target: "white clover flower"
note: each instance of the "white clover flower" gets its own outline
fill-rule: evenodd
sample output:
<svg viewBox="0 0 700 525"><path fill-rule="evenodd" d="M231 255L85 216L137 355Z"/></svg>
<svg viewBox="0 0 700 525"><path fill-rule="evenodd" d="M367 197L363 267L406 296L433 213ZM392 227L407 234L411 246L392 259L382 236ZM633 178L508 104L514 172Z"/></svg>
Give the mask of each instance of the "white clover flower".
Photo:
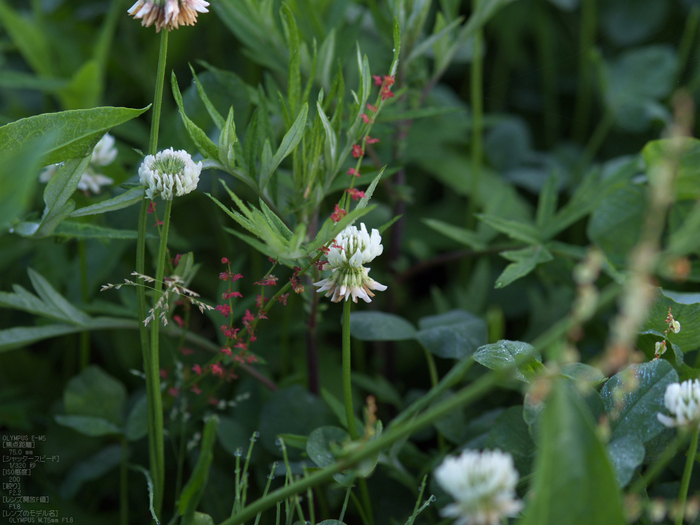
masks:
<svg viewBox="0 0 700 525"><path fill-rule="evenodd" d="M85 192L89 191L96 194L100 192L101 187L113 184L114 180L96 171L96 167L109 165L114 161L117 155L117 150L114 146L116 140L111 136L107 132L94 147L90 161L78 184L77 188ZM41 182L48 182L59 170L61 163L47 166L38 177Z"/></svg>
<svg viewBox="0 0 700 525"><path fill-rule="evenodd" d="M174 196L182 196L196 189L202 168L202 162L194 163L190 155L184 150L175 151L171 148L159 152L155 155L147 155L139 168L140 183L146 186L146 196L152 200L157 196L161 196L165 200L172 200Z"/></svg>
<svg viewBox="0 0 700 525"><path fill-rule="evenodd" d="M148 27L155 24L157 33L164 27L169 31L176 29L181 25L195 25L197 19L198 13L208 13L209 2L202 0L137 0L127 12L136 19L141 19L143 27Z"/></svg>
<svg viewBox="0 0 700 525"><path fill-rule="evenodd" d="M441 511L442 517L457 518L454 525L499 525L504 516L514 516L522 509L522 502L517 499L515 489L519 476L514 466L512 456L499 450L480 452L466 449L458 457L446 457L442 464L435 469L434 476L439 485L454 498L455 502L444 507Z"/></svg>
<svg viewBox="0 0 700 525"><path fill-rule="evenodd" d="M360 231L354 226L346 227L336 238L327 255L328 263L333 273L330 277L312 284L318 287L317 293L326 292L325 296L330 297L333 302L347 301L351 297L356 304L358 297L369 303L374 295L371 290L386 291L386 286L375 281L368 276L369 270L362 265L370 262L384 251L378 230L373 229L370 235L367 231L365 225L361 224Z"/></svg>
<svg viewBox="0 0 700 525"><path fill-rule="evenodd" d="M700 381L697 379L684 381L683 383L672 383L667 386L664 397L664 404L667 409L671 413L671 417L657 412L657 419L667 427L686 426L692 427L700 425Z"/></svg>

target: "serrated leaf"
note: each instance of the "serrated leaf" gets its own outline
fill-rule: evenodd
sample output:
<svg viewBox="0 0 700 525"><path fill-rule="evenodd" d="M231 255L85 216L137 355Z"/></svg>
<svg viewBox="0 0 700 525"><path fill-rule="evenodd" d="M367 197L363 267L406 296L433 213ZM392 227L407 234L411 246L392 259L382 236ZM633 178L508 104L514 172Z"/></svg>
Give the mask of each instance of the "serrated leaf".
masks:
<svg viewBox="0 0 700 525"><path fill-rule="evenodd" d="M136 109L113 107L104 107L81 110L72 110L38 115L22 119L0 127L0 151L12 151L21 147L27 136L39 138L47 137L49 141L42 159L44 165L62 162L68 159L81 159L90 156L95 146L107 130L143 114L151 106L141 109Z"/></svg>
<svg viewBox="0 0 700 525"><path fill-rule="evenodd" d="M272 158L268 169L262 173L260 180L260 188L264 189L267 185L272 174L277 168L283 159L292 153L303 137L305 129L308 112L308 103L304 103L295 121L287 132L283 138L279 147Z"/></svg>
<svg viewBox="0 0 700 525"><path fill-rule="evenodd" d="M417 332L411 323L401 317L394 314L379 312L365 311L367 312L351 312L350 325L351 335L359 340L370 341L397 341L415 339L417 336Z"/></svg>

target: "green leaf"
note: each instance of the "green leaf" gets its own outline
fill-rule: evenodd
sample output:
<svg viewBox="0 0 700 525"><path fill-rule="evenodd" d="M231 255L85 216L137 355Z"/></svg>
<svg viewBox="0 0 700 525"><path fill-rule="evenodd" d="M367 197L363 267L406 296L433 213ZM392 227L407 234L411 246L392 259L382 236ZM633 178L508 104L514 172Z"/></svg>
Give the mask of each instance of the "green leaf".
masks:
<svg viewBox="0 0 700 525"><path fill-rule="evenodd" d="M74 110L38 115L22 119L0 127L0 151L11 151L22 147L27 137L48 138L49 142L41 161L45 165L61 162L70 159L84 158L91 155L95 145L107 131L144 113L151 106L141 109L136 109L113 107L104 107L81 110Z"/></svg>
<svg viewBox="0 0 700 525"><path fill-rule="evenodd" d="M231 106L226 120L221 130L219 138L219 161L230 170L234 169L236 158L236 144L239 142L236 134L236 127L234 117L234 110Z"/></svg>
<svg viewBox="0 0 700 525"><path fill-rule="evenodd" d="M23 57L36 73L47 76L53 76L55 62L51 53L51 45L47 33L43 31L40 25L21 16L4 1L0 1L0 22Z"/></svg>
<svg viewBox="0 0 700 525"><path fill-rule="evenodd" d="M83 369L81 373L69 381L64 392L63 398L65 410L67 415L88 416L102 418L118 426L122 425L126 400L126 389L123 384L109 375L96 365L90 365Z"/></svg>
<svg viewBox="0 0 700 525"><path fill-rule="evenodd" d="M208 514L200 512L195 512L191 521L191 525L215 525L212 517Z"/></svg>
<svg viewBox="0 0 700 525"><path fill-rule="evenodd" d="M619 267L624 266L631 251L638 244L647 209L646 188L639 185L630 184L612 193L601 201L592 214L587 229L588 236L596 245L600 247L611 262Z"/></svg>
<svg viewBox="0 0 700 525"><path fill-rule="evenodd" d="M306 451L310 459L320 468L327 468L335 464L336 461L334 453L340 453L343 443L351 441L348 434L345 430L340 428L331 426L326 426L315 429L309 436L306 447ZM333 475L333 478L340 484L346 487L352 486L354 474L350 473L345 474L341 473Z"/></svg>
<svg viewBox="0 0 700 525"><path fill-rule="evenodd" d="M234 457L237 452L243 451L249 444L250 432L243 426L242 422L230 417L222 416L220 419L217 431L218 440L224 450Z"/></svg>
<svg viewBox="0 0 700 525"><path fill-rule="evenodd" d="M219 130L223 130L225 123L224 119L212 103L207 95L196 74L193 67L190 64L190 69L193 76L198 94L210 116Z"/></svg>
<svg viewBox="0 0 700 525"><path fill-rule="evenodd" d="M99 102L99 98L102 92L102 73L99 65L96 60L90 60L84 64L73 76L68 85L66 86L57 93L61 100L63 107L70 110L95 107Z"/></svg>
<svg viewBox="0 0 700 525"><path fill-rule="evenodd" d="M84 331L84 328L62 324L47 325L34 327L18 327L2 330L0 330L0 352L3 352L27 346L36 342L50 338L73 333Z"/></svg>
<svg viewBox="0 0 700 525"><path fill-rule="evenodd" d="M365 208L368 204L378 184L382 178L384 173L385 165L379 172L375 178L374 178L365 192L365 197L362 197L356 206L356 211Z"/></svg>
<svg viewBox="0 0 700 525"><path fill-rule="evenodd" d="M115 444L107 447L92 455L86 459L76 464L66 475L60 489L61 498L69 500L75 497L84 483L98 479L119 465L122 459L122 449L120 445Z"/></svg>
<svg viewBox="0 0 700 525"><path fill-rule="evenodd" d="M604 447L598 439L593 421L579 399L561 382L557 382L547 401L540 429L532 495L520 525L588 525L595 523L610 525L625 525L626 521L623 513L619 489Z"/></svg>
<svg viewBox="0 0 700 525"><path fill-rule="evenodd" d="M138 232L135 230L123 230L111 228L75 221L64 221L58 225L52 233L54 237L68 238L91 239L138 239ZM155 234L151 234L147 237L154 238Z"/></svg>
<svg viewBox="0 0 700 525"><path fill-rule="evenodd" d="M294 123L284 136L278 149L272 158L268 168L262 170L260 178L260 188L265 189L273 172L277 169L282 160L292 153L303 137L306 125L308 110L308 103L304 103Z"/></svg>
<svg viewBox="0 0 700 525"><path fill-rule="evenodd" d="M645 323L641 328L642 332L652 330L662 334L669 327L665 322L670 307L673 316L681 325L681 331L677 333L669 332L668 339L671 343L679 346L685 354L700 347L700 325L697 321L700 317L700 301L694 302L695 298L691 296L680 303L664 294L663 290L660 290L658 296L653 304ZM691 301L686 304L686 300Z"/></svg>
<svg viewBox="0 0 700 525"><path fill-rule="evenodd" d="M79 217L100 214L125 208L141 202L144 194L144 187L140 186L131 189L115 197L101 201L95 204L78 209L71 213L69 217Z"/></svg>
<svg viewBox="0 0 700 525"><path fill-rule="evenodd" d="M147 398L144 394L136 402L129 413L127 417L124 430L127 440L132 441L136 441L146 436L148 432L148 426L147 409L148 405Z"/></svg>
<svg viewBox="0 0 700 525"><path fill-rule="evenodd" d="M172 92L179 110L181 118L190 137L199 151L204 157L218 162L219 156L219 152L218 148L202 129L197 126L186 114L184 109L182 97L174 70L171 75Z"/></svg>
<svg viewBox="0 0 700 525"><path fill-rule="evenodd" d="M630 481L637 468L642 464L645 456L645 448L639 437L632 435L626 435L611 442L607 445L607 449L611 463L615 472L616 479L620 487L625 487Z"/></svg>
<svg viewBox="0 0 700 525"><path fill-rule="evenodd" d="M553 260L553 256L549 250L543 246L531 246L518 250L501 252L500 255L509 260L514 261L513 263L508 265L497 279L495 284L495 288L502 288L527 275L535 269L538 264L547 262Z"/></svg>
<svg viewBox="0 0 700 525"><path fill-rule="evenodd" d="M658 435L666 428L657 418L657 413L666 413L663 400L666 388L669 384L679 381L678 375L671 365L666 360L656 360L649 362L631 366L617 374L607 381L600 393L610 418L611 433L610 442L629 435L635 436L641 439L642 443L646 443Z"/></svg>
<svg viewBox="0 0 700 525"><path fill-rule="evenodd" d="M276 443L277 437L282 434L308 435L313 429L329 424L333 421L332 415L324 402L311 394L303 387L299 385L294 385L286 388L281 388L272 393L264 405L260 414L260 442L267 451L280 458L281 452ZM291 456L293 451L289 451Z"/></svg>
<svg viewBox="0 0 700 525"><path fill-rule="evenodd" d="M668 175L669 171L675 171L674 186L674 191L676 200L697 199L700 195L700 140L690 137L679 137L672 139L665 139L648 142L642 150L642 154L646 165L648 177L653 186L661 178Z"/></svg>
<svg viewBox="0 0 700 525"><path fill-rule="evenodd" d="M419 320L419 330L417 337L421 344L438 357L462 360L472 355L475 350L487 341L487 326L483 320L464 310L454 310L442 314L424 317Z"/></svg>
<svg viewBox="0 0 700 525"><path fill-rule="evenodd" d="M348 427L347 418L347 413L345 409L345 405L327 389L321 387L321 396L328 406L331 409L341 425L346 428ZM363 423L359 418L355 417L356 428L363 428ZM285 438L285 443L287 442Z"/></svg>
<svg viewBox="0 0 700 525"><path fill-rule="evenodd" d="M536 225L539 230L543 230L548 229L556 211L558 196L559 179L556 172L552 172L545 183L539 196L536 218Z"/></svg>
<svg viewBox="0 0 700 525"><path fill-rule="evenodd" d="M540 233L535 226L520 221L503 218L491 215L481 214L476 215L484 223L498 231L507 235L512 238L526 243L535 245L541 243Z"/></svg>
<svg viewBox="0 0 700 525"><path fill-rule="evenodd" d="M492 425L485 442L485 447L489 449L497 449L506 451L512 455L517 470L522 473L530 471L532 459L535 453L535 445L530 435L529 429L523 418L523 406L512 406L503 411Z"/></svg>
<svg viewBox="0 0 700 525"><path fill-rule="evenodd" d="M90 317L86 314L72 305L71 303L55 290L45 278L31 268L28 268L28 273L33 286L35 290L43 302L51 308L59 311L63 313L65 319L78 325L87 325L90 321Z"/></svg>
<svg viewBox="0 0 700 525"><path fill-rule="evenodd" d="M475 232L443 222L439 220L429 218L425 218L421 221L432 229L453 240L459 243L469 247L475 250L483 250L486 246L484 243Z"/></svg>
<svg viewBox="0 0 700 525"><path fill-rule="evenodd" d="M364 311L366 312L351 312L350 325L351 335L359 340L368 341L398 341L415 339L417 336L417 332L411 323L396 315L382 312Z"/></svg>
<svg viewBox="0 0 700 525"><path fill-rule="evenodd" d="M546 369L541 363L541 357L534 353L534 347L528 343L517 341L501 340L496 343L490 344L479 347L473 355L475 361L492 370L501 370L512 366L519 363L513 372L514 377L519 380L528 383L536 377L537 373ZM517 358L522 355L528 355L528 359Z"/></svg>
<svg viewBox="0 0 700 525"><path fill-rule="evenodd" d="M56 422L63 426L71 428L85 435L93 437L114 434L122 434L123 430L115 424L100 417L69 415L55 415Z"/></svg>
<svg viewBox="0 0 700 525"><path fill-rule="evenodd" d="M575 362L577 363L569 363L565 364L560 367L559 373L564 376L574 380L583 382L592 386L595 386L607 380L607 378L600 369L587 364Z"/></svg>
<svg viewBox="0 0 700 525"><path fill-rule="evenodd" d="M194 525L194 514L206 487L209 475L209 471L213 460L213 448L215 444L219 420L216 415L212 415L207 419L203 433L202 442L199 457L196 465L186 485L182 490L178 504L178 508L179 514L183 517L182 521L183 525Z"/></svg>

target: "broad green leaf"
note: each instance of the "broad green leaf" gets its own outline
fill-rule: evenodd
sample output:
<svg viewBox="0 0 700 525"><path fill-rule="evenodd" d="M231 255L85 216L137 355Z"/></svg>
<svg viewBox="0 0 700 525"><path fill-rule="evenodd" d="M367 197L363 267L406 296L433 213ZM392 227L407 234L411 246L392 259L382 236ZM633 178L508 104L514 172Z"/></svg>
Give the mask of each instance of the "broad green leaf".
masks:
<svg viewBox="0 0 700 525"><path fill-rule="evenodd" d="M0 4L0 22L16 47L33 70L40 75L51 76L55 69L55 62L51 52L51 44L47 34L39 25L20 15L3 0Z"/></svg>
<svg viewBox="0 0 700 525"><path fill-rule="evenodd" d="M249 444L250 432L243 426L242 422L230 417L222 416L220 419L217 431L218 440L224 450L234 457L237 452L243 451Z"/></svg>
<svg viewBox="0 0 700 525"><path fill-rule="evenodd" d="M126 437L129 441L136 441L146 436L148 432L147 403L147 398L144 394L136 402L133 406L127 417L124 430Z"/></svg>
<svg viewBox="0 0 700 525"><path fill-rule="evenodd" d="M346 525L345 523L337 520L331 519L327 520L325 520L319 523L318 525Z"/></svg>
<svg viewBox="0 0 700 525"><path fill-rule="evenodd" d="M553 260L553 256L548 249L541 245L539 246L530 246L524 249L501 252L501 256L514 262L508 265L497 279L495 284L495 288L502 288L527 275L535 269L538 264L548 262Z"/></svg>
<svg viewBox="0 0 700 525"><path fill-rule="evenodd" d="M351 335L359 340L368 341L397 341L415 339L418 334L412 324L397 315L380 312L367 311L363 312L351 312L350 325Z"/></svg>
<svg viewBox="0 0 700 525"><path fill-rule="evenodd" d="M101 418L121 427L124 417L124 411L126 403L126 389L123 384L95 365L91 365L83 369L81 373L70 380L64 392L63 398L66 415L89 416Z"/></svg>
<svg viewBox="0 0 700 525"><path fill-rule="evenodd" d="M593 212L587 228L587 233L590 239L603 250L612 263L618 266L622 266L626 263L628 255L639 239L647 208L646 196L647 192L645 188L639 185L631 184L621 188L603 199Z"/></svg>
<svg viewBox="0 0 700 525"><path fill-rule="evenodd" d="M212 415L206 421L201 444L199 456L195 467L187 483L182 490L178 504L178 511L182 518L183 525L193 525L195 512L204 493L208 480L210 467L213 460L213 449L216 441L217 429L219 421L217 415Z"/></svg>
<svg viewBox="0 0 700 525"><path fill-rule="evenodd" d="M286 388L281 388L272 393L264 405L260 414L260 442L266 450L277 457L281 457L281 452L276 443L277 437L282 434L308 435L314 429L332 423L334 418L324 402L299 385L294 385ZM295 459L293 451L288 451L291 459Z"/></svg>
<svg viewBox="0 0 700 525"><path fill-rule="evenodd" d="M669 384L679 381L678 375L671 365L665 360L657 360L637 365L632 365L614 376L606 382L601 391L601 395L606 409L610 416L611 435L610 442L629 435L635 436L641 439L642 443L646 443L658 435L666 428L657 418L657 413L666 413L663 400L666 388Z"/></svg>
<svg viewBox="0 0 700 525"><path fill-rule="evenodd" d="M681 325L681 331L677 333L669 332L668 339L671 343L677 345L685 354L700 347L700 325L697 321L700 317L700 301L687 303L680 303L667 296L660 290L645 323L641 328L642 332L652 330L662 334L669 327L665 322L670 307L673 316ZM694 301L692 296L686 300Z"/></svg>
<svg viewBox="0 0 700 525"><path fill-rule="evenodd" d="M144 187L140 186L131 189L113 198L101 201L95 204L78 209L71 213L69 217L79 217L100 214L125 208L141 202L144 194Z"/></svg>
<svg viewBox="0 0 700 525"><path fill-rule="evenodd" d="M73 466L65 476L60 489L61 498L68 500L75 497L84 483L98 479L119 465L122 459L122 446L115 444L107 447L94 454Z"/></svg>
<svg viewBox="0 0 700 525"><path fill-rule="evenodd" d="M479 347L473 355L475 361L492 370L501 370L512 366L519 363L513 370L513 374L516 379L528 383L537 376L538 373L544 371L545 367L541 363L541 357L534 353L534 347L528 343L517 341L500 340L497 343L489 344ZM519 356L528 356L528 359L519 358Z"/></svg>
<svg viewBox="0 0 700 525"><path fill-rule="evenodd" d="M519 240L526 243L535 245L540 243L540 233L534 225L515 220L507 219L491 215L481 214L477 214L477 217L483 222L494 229L503 233L514 239Z"/></svg>
<svg viewBox="0 0 700 525"><path fill-rule="evenodd" d="M620 487L625 487L630 481L637 468L644 461L645 451L644 445L638 437L633 435L626 435L611 442L607 445L607 449L611 463L615 472L616 479Z"/></svg>
<svg viewBox="0 0 700 525"><path fill-rule="evenodd" d="M191 521L191 525L215 525L212 517L208 514L200 512L195 512Z"/></svg>
<svg viewBox="0 0 700 525"><path fill-rule="evenodd" d="M22 119L0 127L0 151L10 151L21 148L28 136L39 138L48 137L49 141L41 162L46 165L89 156L100 138L110 129L143 114L150 106L142 109L135 109L115 107L104 107L81 110L73 110L39 115Z"/></svg>
<svg viewBox="0 0 700 525"><path fill-rule="evenodd" d="M659 179L675 172L674 182L675 196L677 200L697 199L700 195L700 140L690 137L680 137L672 139L665 139L648 142L642 151L647 170L647 174L652 185Z"/></svg>
<svg viewBox="0 0 700 525"><path fill-rule="evenodd" d="M487 326L483 320L464 310L454 310L441 314L424 317L419 320L419 330L417 337L421 344L438 357L463 360L472 355L475 350L487 341Z"/></svg>
<svg viewBox="0 0 700 525"><path fill-rule="evenodd" d="M100 417L69 415L55 415L56 422L63 426L71 428L85 435L93 437L114 434L122 434L123 430L115 424Z"/></svg>
<svg viewBox="0 0 700 525"><path fill-rule="evenodd" d="M310 459L320 468L326 468L334 465L336 461L334 453L341 453L343 443L350 440L348 433L344 430L340 428L331 426L326 426L315 429L309 436L306 447L306 451ZM351 473L345 474L339 473L332 477L340 484L347 487L352 486L353 480L355 476Z"/></svg>
<svg viewBox="0 0 700 525"><path fill-rule="evenodd" d="M592 386L595 386L607 380L607 378L600 369L587 364L575 362L577 363L568 363L561 366L559 373L564 376L577 381L581 381Z"/></svg>
<svg viewBox="0 0 700 525"><path fill-rule="evenodd" d="M41 152L45 150L51 142L51 137L47 136L42 139L36 140L28 140L20 144L14 149L0 149L0 187L2 191L0 195L0 232L14 221L21 218L31 207L36 187L36 183L39 173Z"/></svg>
<svg viewBox="0 0 700 525"><path fill-rule="evenodd" d="M536 458L532 496L524 512L524 518L517 523L521 525L588 525L595 523L610 525L626 525L620 492L603 444L598 439L594 423L581 401L561 381L554 385L545 407L538 440L538 453Z"/></svg>
<svg viewBox="0 0 700 525"><path fill-rule="evenodd" d="M529 473L531 467L532 459L535 454L535 446L523 417L523 406L511 406L501 413L493 424L486 439L485 447L489 449L498 449L510 453L513 457L516 468L521 474Z"/></svg>
<svg viewBox="0 0 700 525"><path fill-rule="evenodd" d="M452 225L436 219L426 218L421 221L434 230L451 239L459 243L469 247L475 250L483 250L486 245L475 232L468 230L464 228Z"/></svg>

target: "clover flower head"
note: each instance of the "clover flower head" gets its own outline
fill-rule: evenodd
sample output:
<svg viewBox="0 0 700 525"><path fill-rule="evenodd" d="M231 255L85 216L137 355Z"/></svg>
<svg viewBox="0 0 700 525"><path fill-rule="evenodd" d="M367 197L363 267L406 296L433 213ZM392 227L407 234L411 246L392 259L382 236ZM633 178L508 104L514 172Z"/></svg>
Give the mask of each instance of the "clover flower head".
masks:
<svg viewBox="0 0 700 525"><path fill-rule="evenodd" d="M378 230L374 229L369 233L364 224L360 224L360 229L354 226L348 226L337 237L327 253L327 259L333 273L330 277L313 284L318 287L317 293L326 292L325 297L331 297L332 302L338 302L352 298L355 303L359 297L369 304L373 295L372 290L384 291L387 287L375 281L368 276L369 268L363 267L383 252L383 248Z"/></svg>
<svg viewBox="0 0 700 525"><path fill-rule="evenodd" d="M499 525L504 516L513 516L521 510L522 502L516 498L515 489L519 476L514 466L512 456L499 450L480 452L466 449L458 457L448 457L435 469L434 474L437 483L454 498L455 502L444 507L441 511L442 517L457 518L454 525Z"/></svg>
<svg viewBox="0 0 700 525"><path fill-rule="evenodd" d="M148 27L155 24L157 33L165 27L168 31L176 29L181 25L195 25L197 19L198 13L208 13L209 2L202 0L137 0L127 12L136 19L141 19L143 27Z"/></svg>
<svg viewBox="0 0 700 525"><path fill-rule="evenodd" d="M116 140L107 132L94 147L90 161L85 171L81 176L77 188L85 192L100 193L101 187L113 184L114 180L98 172L97 167L105 166L111 164L115 159L118 152L114 145ZM49 165L45 168L40 175L39 180L42 182L48 182L57 173L62 163Z"/></svg>
<svg viewBox="0 0 700 525"><path fill-rule="evenodd" d="M146 187L146 196L152 200L157 196L161 196L165 200L172 200L174 196L182 196L196 189L202 168L202 162L195 163L187 152L183 150L175 151L171 148L159 152L155 155L147 155L139 169L140 183Z"/></svg>
<svg viewBox="0 0 700 525"><path fill-rule="evenodd" d="M670 417L661 413L657 413L658 420L667 427L686 426L691 427L700 425L700 381L697 379L685 381L681 383L672 383L667 386L664 397L664 404L667 409L671 413Z"/></svg>

